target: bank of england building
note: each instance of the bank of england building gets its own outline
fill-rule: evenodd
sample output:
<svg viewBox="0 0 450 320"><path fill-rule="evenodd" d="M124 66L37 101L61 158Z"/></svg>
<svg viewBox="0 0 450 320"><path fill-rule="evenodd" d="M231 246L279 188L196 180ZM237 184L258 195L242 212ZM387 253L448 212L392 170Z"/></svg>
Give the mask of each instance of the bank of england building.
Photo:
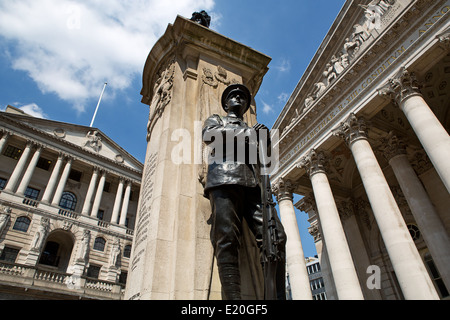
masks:
<svg viewBox="0 0 450 320"><path fill-rule="evenodd" d="M32 117L9 105L0 115L0 299L121 299L125 285L133 236L136 211L143 165L99 129L90 127Z"/></svg>

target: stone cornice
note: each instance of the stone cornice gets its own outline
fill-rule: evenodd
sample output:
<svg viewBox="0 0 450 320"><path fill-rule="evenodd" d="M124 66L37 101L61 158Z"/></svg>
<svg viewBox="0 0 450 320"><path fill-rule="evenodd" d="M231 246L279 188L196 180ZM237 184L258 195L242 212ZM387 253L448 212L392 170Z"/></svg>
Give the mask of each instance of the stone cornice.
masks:
<svg viewBox="0 0 450 320"><path fill-rule="evenodd" d="M224 36L210 29L183 17L178 16L173 24L169 24L163 36L154 45L148 56L144 67L143 76L143 86L141 91L142 99L142 103L150 105L152 100L154 87L158 76L156 71L160 70L163 65L167 64L167 57L182 54L182 50L189 46L191 50L195 50L201 52L206 52L220 56L222 60L228 61L231 65L242 64L249 74L246 77L245 84L254 96L258 90L263 77L268 70L267 66L271 58L246 46Z"/></svg>

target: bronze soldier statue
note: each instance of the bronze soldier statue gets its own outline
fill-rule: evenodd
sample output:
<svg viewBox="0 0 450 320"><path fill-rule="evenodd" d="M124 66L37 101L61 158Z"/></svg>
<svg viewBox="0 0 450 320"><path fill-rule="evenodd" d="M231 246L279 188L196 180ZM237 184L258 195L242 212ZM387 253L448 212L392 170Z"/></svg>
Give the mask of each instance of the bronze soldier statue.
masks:
<svg viewBox="0 0 450 320"><path fill-rule="evenodd" d="M227 116L212 115L205 121L203 129L203 141L210 146L214 146L209 158L206 182L204 190L206 196L210 200L212 212L211 220L212 224L211 238L217 262L222 289L226 299L235 300L241 299L241 277L239 267L239 252L242 230L242 222L244 218L249 228L255 237L257 245L261 253L261 260L265 275L265 282L269 281L275 293L271 295L265 293L266 299L285 299L285 249L286 235L273 207L268 211L264 211L264 196L271 187L267 185L268 177L262 179L261 172L261 163L252 151L258 146L258 133L260 129L269 130L261 124L250 128L243 120L243 116L250 106L251 100L251 94L246 86L238 84L232 84L225 89L222 96L222 107L227 112ZM264 253L268 251L264 246L264 238L267 233L267 223L264 223L263 212L271 213L273 222L271 226L276 232L267 238L275 249L278 263L275 268L267 267L268 258Z"/></svg>

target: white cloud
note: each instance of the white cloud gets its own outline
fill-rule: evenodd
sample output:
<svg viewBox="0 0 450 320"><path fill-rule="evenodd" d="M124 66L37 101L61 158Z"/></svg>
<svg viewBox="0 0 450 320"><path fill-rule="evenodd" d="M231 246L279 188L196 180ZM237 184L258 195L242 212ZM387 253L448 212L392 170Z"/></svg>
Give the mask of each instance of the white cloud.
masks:
<svg viewBox="0 0 450 320"><path fill-rule="evenodd" d="M262 100L261 101L263 105L262 112L267 115L268 114L274 112L274 111L271 105L268 104Z"/></svg>
<svg viewBox="0 0 450 320"><path fill-rule="evenodd" d="M173 22L178 14L190 18L192 12L203 9L208 11L214 7L214 0L138 0L132 1L108 0L99 0L95 1L83 0L72 1L68 0L21 0L21 1L0 1L0 37L0 43L10 58L12 67L17 70L25 71L37 84L43 93L56 93L61 99L71 102L78 111L84 111L84 104L87 99L93 98L97 99L103 84L107 80L110 94L129 87L134 77L140 76L147 56L155 41L162 35L168 24Z"/></svg>
<svg viewBox="0 0 450 320"><path fill-rule="evenodd" d="M277 97L279 102L281 103L285 103L287 102L289 98L289 94L284 92L283 92Z"/></svg>
<svg viewBox="0 0 450 320"><path fill-rule="evenodd" d="M290 61L286 59L282 59L281 61L277 63L278 64L274 66L275 69L282 73L290 71L291 67Z"/></svg>
<svg viewBox="0 0 450 320"><path fill-rule="evenodd" d="M16 108L21 110L27 114L30 115L34 117L40 118L47 119L48 117L42 109L36 103L32 103L24 105L19 102L15 102L11 104ZM0 111L5 112L7 107L6 105L2 106L0 104Z"/></svg>
<svg viewBox="0 0 450 320"><path fill-rule="evenodd" d="M44 112L37 104L33 103L18 107L21 110L25 112L25 113L34 117L46 119L47 117L47 116Z"/></svg>

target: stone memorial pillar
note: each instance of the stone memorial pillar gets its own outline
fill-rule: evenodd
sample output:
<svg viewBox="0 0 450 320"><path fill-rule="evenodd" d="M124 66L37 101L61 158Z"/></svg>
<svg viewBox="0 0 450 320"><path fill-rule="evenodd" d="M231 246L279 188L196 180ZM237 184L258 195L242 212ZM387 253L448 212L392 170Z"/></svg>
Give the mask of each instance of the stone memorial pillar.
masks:
<svg viewBox="0 0 450 320"><path fill-rule="evenodd" d="M154 45L145 64L143 75L142 102L150 106L147 138L148 142L139 200L137 218L125 295L125 299L221 299L220 288L214 267L213 250L210 240L210 227L208 223L211 213L209 200L203 196L203 184L207 165L203 161L203 150L201 133L204 120L214 113L224 115L220 101L224 89L231 83L241 83L247 86L254 97L257 92L268 65L270 58L250 48L221 35L198 23L178 16L173 24L169 24L165 33ZM255 106L253 102L244 119L250 126L256 123Z"/></svg>

